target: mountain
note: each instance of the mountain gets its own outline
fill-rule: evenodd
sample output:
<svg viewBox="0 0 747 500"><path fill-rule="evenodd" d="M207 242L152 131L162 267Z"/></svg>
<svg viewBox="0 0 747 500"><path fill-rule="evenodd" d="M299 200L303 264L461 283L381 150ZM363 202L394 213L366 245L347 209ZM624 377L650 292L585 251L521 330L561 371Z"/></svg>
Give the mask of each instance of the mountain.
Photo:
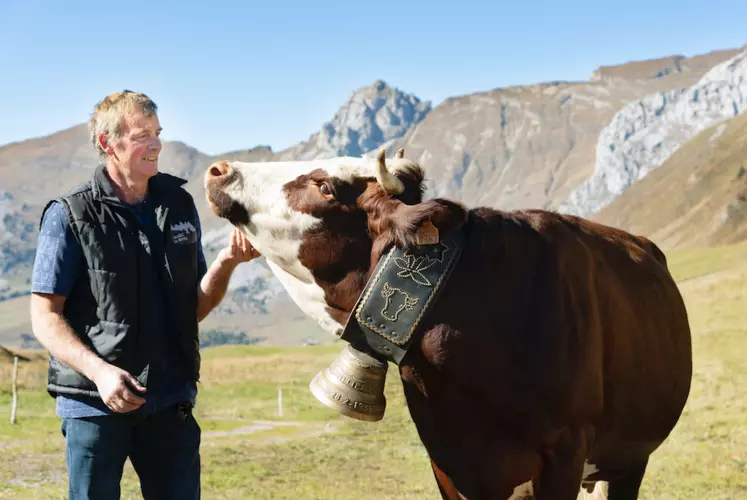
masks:
<svg viewBox="0 0 747 500"><path fill-rule="evenodd" d="M451 98L437 107L405 137L392 145L392 150L405 146L408 156L421 162L428 168L428 187L433 196L444 196L475 204L485 204L507 209L536 207L555 208L565 201L573 188L591 176L595 166L595 149L600 133L620 108L649 94L689 86L698 81L710 67L733 56L737 51L719 51L688 59L669 58L597 69L587 82L553 82L499 89Z"/></svg>
<svg viewBox="0 0 747 500"><path fill-rule="evenodd" d="M614 199L635 182L641 179L667 159L679 146L706 128L729 118L739 115L747 106L747 49L713 68L694 85L688 88L677 88L650 94L639 100L631 102L618 111L610 122L599 135L596 147L596 163L594 175L572 192L569 201L561 207L562 211L587 216L596 212Z"/></svg>
<svg viewBox="0 0 747 500"><path fill-rule="evenodd" d="M165 142L160 162L161 170L187 178L186 188L194 197L203 223L203 243L209 262L226 243L232 227L208 210L202 183L203 170L215 160L270 161L368 155L383 146L391 152L405 146L407 156L420 161L426 170L427 196L447 196L472 205L484 204L504 209L538 207L555 208L564 206L572 194L600 170L598 144L606 145L602 137L622 138L622 142L633 144L638 137L619 135L626 122L625 114L646 105L654 111L644 113L648 124L658 119L653 96L682 99L721 64L721 74L726 75L743 49L732 49L690 57L677 56L598 67L587 81L545 83L496 89L450 98L435 107L380 80L352 91L332 118L301 143L276 153L266 144L210 157L181 142ZM87 179L97 161L84 124L54 134L0 147L0 343L15 340L19 333L30 331L27 313L27 293L39 216L45 202ZM272 343L299 343L311 338L331 340L295 306L261 258L236 270L224 302L201 324L204 330L243 331ZM668 130L681 141L695 133L680 130L685 122L669 121ZM713 106L689 121L703 123L727 108ZM645 205L646 201L632 190L619 200L636 199L630 203ZM633 215L622 221L612 210L608 219L638 227ZM652 138L652 128L636 126L641 136ZM737 137L725 129L723 142ZM631 182L634 189L643 184L636 176ZM696 124L692 130L699 130L708 125ZM718 96L727 96L719 86ZM741 89L741 80L732 83ZM714 102L711 95L704 102Z"/></svg>
<svg viewBox="0 0 747 500"><path fill-rule="evenodd" d="M747 112L704 130L682 145L661 165L621 194L594 216L595 220L648 236L664 248L729 244L747 239Z"/></svg>
<svg viewBox="0 0 747 500"><path fill-rule="evenodd" d="M276 160L307 160L337 156L351 156L358 157L404 135L427 115L431 109L431 103L427 101L423 102L414 95L404 93L380 80L376 80L371 85L358 89L350 94L347 100L336 113L332 120L324 124L319 132L315 133L306 141L280 152Z"/></svg>

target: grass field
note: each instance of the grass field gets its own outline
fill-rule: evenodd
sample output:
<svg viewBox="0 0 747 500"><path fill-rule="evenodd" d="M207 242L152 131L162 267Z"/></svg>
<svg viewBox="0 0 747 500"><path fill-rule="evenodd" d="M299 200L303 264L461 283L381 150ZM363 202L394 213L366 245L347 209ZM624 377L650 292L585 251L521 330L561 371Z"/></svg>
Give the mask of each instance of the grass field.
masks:
<svg viewBox="0 0 747 500"><path fill-rule="evenodd" d="M289 348L274 348L265 346L212 348L204 351L204 375L196 413L202 427L203 499L391 499L439 498L426 455L407 412L395 368L391 364L386 387L387 411L382 422L362 423L338 415L317 402L308 389L309 380L336 357L343 344ZM692 391L683 417L669 440L652 457L640 497L648 499L747 499L747 245L743 245L672 253L668 257L687 304L694 336L695 368ZM10 426L10 363L0 360L0 498L25 499L66 498L66 472L64 446L52 400L44 391L46 365L42 359L20 365L21 388L17 424ZM141 499L136 477L128 463L123 482L123 499ZM283 390L283 417L278 417L278 386Z"/></svg>

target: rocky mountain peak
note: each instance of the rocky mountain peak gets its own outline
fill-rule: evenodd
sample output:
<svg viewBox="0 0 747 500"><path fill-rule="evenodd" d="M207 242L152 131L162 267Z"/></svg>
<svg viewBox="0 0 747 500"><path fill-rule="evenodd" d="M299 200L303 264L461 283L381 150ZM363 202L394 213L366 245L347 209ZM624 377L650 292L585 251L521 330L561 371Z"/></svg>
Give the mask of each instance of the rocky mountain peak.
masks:
<svg viewBox="0 0 747 500"><path fill-rule="evenodd" d="M304 160L336 156L360 156L391 141L402 137L426 116L431 110L431 101L421 101L417 96L403 92L381 80L375 80L370 85L359 88L349 94L348 98L330 121L324 124L319 132L311 136L309 140L280 153L280 159Z"/></svg>

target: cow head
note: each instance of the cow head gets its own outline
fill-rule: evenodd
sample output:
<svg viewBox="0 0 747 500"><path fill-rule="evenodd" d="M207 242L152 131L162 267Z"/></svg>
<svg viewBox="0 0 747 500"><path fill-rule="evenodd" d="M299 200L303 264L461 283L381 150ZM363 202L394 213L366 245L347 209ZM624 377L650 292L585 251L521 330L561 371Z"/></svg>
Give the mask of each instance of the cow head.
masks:
<svg viewBox="0 0 747 500"><path fill-rule="evenodd" d="M358 158L346 157L309 161L247 163L218 161L208 168L204 180L207 198L213 211L239 228L262 255L298 306L328 331L339 334L380 257L392 245L407 247L415 243L417 229L428 220L443 233L458 228L466 219L466 211L460 204L441 199L423 201L423 171L418 164L405 158L401 149L393 159L387 160L383 149L377 158Z"/></svg>

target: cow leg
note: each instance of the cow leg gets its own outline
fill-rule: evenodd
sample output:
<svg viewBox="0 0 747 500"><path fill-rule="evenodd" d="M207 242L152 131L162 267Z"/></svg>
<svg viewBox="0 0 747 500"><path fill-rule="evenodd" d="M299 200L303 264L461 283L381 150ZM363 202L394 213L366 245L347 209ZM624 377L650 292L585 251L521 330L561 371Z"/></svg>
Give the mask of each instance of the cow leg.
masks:
<svg viewBox="0 0 747 500"><path fill-rule="evenodd" d="M548 453L543 462L542 471L534 493L536 500L576 500L581 487L584 464L587 454L587 443L586 434L582 428L572 428L562 433L552 450Z"/></svg>
<svg viewBox="0 0 747 500"><path fill-rule="evenodd" d="M637 500L638 494L645 472L647 466L648 458L635 466L630 468L628 472L623 476L609 481L608 500Z"/></svg>

